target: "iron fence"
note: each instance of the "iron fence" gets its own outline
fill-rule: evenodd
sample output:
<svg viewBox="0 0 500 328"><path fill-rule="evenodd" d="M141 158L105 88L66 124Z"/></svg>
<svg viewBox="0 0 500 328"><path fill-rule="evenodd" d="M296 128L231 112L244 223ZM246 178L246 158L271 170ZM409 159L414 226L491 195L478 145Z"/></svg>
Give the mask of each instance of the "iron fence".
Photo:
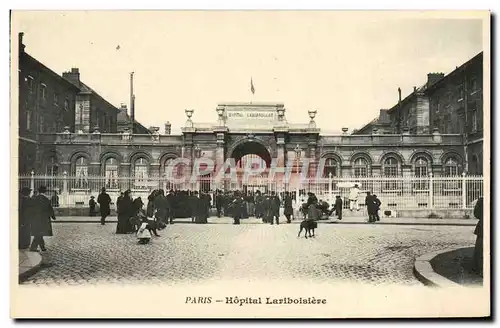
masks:
<svg viewBox="0 0 500 328"><path fill-rule="evenodd" d="M217 189L225 191L232 190L239 190L246 193L261 192L276 192L281 198L287 190L297 203L306 201L308 192L314 192L319 199L332 203L337 195L342 197L347 208L350 189L357 184L361 192L359 196L359 203L364 204L364 192L369 191L380 199L386 208L397 210L408 209L472 209L477 198L483 196L483 176L471 176L435 177L431 175L426 177L379 177L375 176L367 177L343 177L313 178L300 180L291 178L287 181L262 175L244 179L240 177L236 179L227 177L217 178L210 175L199 177L193 180L181 181L176 181L163 176L141 176L117 177L95 176L71 176L66 174L54 176L33 174L19 177L19 188L26 187L36 190L41 186L46 186L50 197L57 194L59 207L71 207L86 206L91 196L97 197L104 186L114 201L122 191L130 189L134 197L141 197L146 204L148 195L155 189L201 191L212 194Z"/></svg>

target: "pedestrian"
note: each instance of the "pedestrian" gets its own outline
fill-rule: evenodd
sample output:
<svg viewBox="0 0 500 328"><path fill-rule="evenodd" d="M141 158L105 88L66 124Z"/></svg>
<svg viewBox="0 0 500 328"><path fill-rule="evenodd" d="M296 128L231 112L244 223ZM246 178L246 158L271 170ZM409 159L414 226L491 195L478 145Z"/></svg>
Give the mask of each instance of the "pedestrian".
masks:
<svg viewBox="0 0 500 328"><path fill-rule="evenodd" d="M223 199L223 197L220 190L218 190L217 189L215 198L216 206L217 215L220 219L222 213Z"/></svg>
<svg viewBox="0 0 500 328"><path fill-rule="evenodd" d="M118 211L118 222L116 230L116 234L125 234L133 232L133 228L130 222L130 218L135 215L134 210L134 206L133 201L130 195L132 191L128 190L124 192L123 198L119 200Z"/></svg>
<svg viewBox="0 0 500 328"><path fill-rule="evenodd" d="M53 236L51 219L56 221L54 210L51 204L51 201L46 194L47 190L45 186L41 186L38 190L38 195L33 198L32 201L33 208L32 217L30 221L30 231L32 236L34 237L29 250L34 252L38 251L38 247L40 247L41 251L46 251L44 236Z"/></svg>
<svg viewBox="0 0 500 328"><path fill-rule="evenodd" d="M338 215L338 220L342 220L343 205L343 201L340 195L337 195L336 198L334 207L337 217Z"/></svg>
<svg viewBox="0 0 500 328"><path fill-rule="evenodd" d="M365 199L365 204L367 209L368 215L368 222L372 223L376 221L375 216L376 206L374 201L373 196L369 190L368 192L366 192L367 195Z"/></svg>
<svg viewBox="0 0 500 328"><path fill-rule="evenodd" d="M156 210L156 217L161 224L161 226L166 225L168 224L169 216L169 211L170 205L167 198L164 194L164 192L162 189L157 192L157 195L153 198L152 203L155 205L153 205Z"/></svg>
<svg viewBox="0 0 500 328"><path fill-rule="evenodd" d="M380 198L379 200L377 196L378 195L373 195L373 199L375 206L375 208L374 217L376 221L380 221L379 212L381 204Z"/></svg>
<svg viewBox="0 0 500 328"><path fill-rule="evenodd" d="M169 192L166 197L167 199L168 206L167 211L167 219L165 223L165 224L169 223L172 224L174 223L174 219L176 215L175 208L176 201L176 197L173 190L171 189L170 188Z"/></svg>
<svg viewBox="0 0 500 328"><path fill-rule="evenodd" d="M352 187L349 194L350 210L353 211L354 209L355 208L358 212L359 210L359 205L358 200L360 191L357 184L355 184L353 188Z"/></svg>
<svg viewBox="0 0 500 328"><path fill-rule="evenodd" d="M105 225L105 221L106 217L110 215L110 206L111 200L110 196L106 193L106 189L103 187L97 199L97 203L99 203L101 218L101 225Z"/></svg>
<svg viewBox="0 0 500 328"><path fill-rule="evenodd" d="M291 223L291 217L293 214L293 208L292 199L289 192L287 192L289 191L285 192L284 205L284 214L286 218L287 222L287 223Z"/></svg>
<svg viewBox="0 0 500 328"><path fill-rule="evenodd" d="M274 191L272 191L270 201L271 199L271 225L273 225L274 221L275 218L276 220L276 224L279 225L279 218L280 212L279 214L280 208L280 200L278 196L276 195Z"/></svg>
<svg viewBox="0 0 500 328"><path fill-rule="evenodd" d="M243 214L243 207L245 206L243 197L242 197L238 191L235 192L235 197L231 204L232 205L233 217L234 221L233 224L238 225L240 224L240 220Z"/></svg>
<svg viewBox="0 0 500 328"><path fill-rule="evenodd" d="M93 196L91 196L89 202L89 215L90 217L94 217L96 213L96 204L95 197Z"/></svg>
<svg viewBox="0 0 500 328"><path fill-rule="evenodd" d="M483 235L484 231L483 222L483 197L479 197L474 208L474 216L479 220L475 228L474 233L476 235L476 239L473 258L473 271L477 273L478 275L483 276Z"/></svg>
<svg viewBox="0 0 500 328"><path fill-rule="evenodd" d="M27 187L23 187L19 194L18 214L19 226L19 249L25 249L29 248L31 240L30 227L30 219L33 214L32 204L32 200L30 197L31 189Z"/></svg>

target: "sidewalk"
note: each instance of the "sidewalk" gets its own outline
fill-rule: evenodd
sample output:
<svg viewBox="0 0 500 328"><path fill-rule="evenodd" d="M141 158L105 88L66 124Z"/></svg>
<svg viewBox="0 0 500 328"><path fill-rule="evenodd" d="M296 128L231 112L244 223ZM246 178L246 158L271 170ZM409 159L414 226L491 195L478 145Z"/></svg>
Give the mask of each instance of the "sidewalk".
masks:
<svg viewBox="0 0 500 328"><path fill-rule="evenodd" d="M36 252L31 252L27 250L19 250L19 281L21 282L25 280L35 273L39 270L42 264L42 257L40 253Z"/></svg>
<svg viewBox="0 0 500 328"><path fill-rule="evenodd" d="M416 278L426 285L434 287L454 287L465 286L469 287L476 286L481 286L483 283L483 277L472 271L472 263L474 247L467 247L465 248L450 249L424 254L415 260L414 271Z"/></svg>
<svg viewBox="0 0 500 328"><path fill-rule="evenodd" d="M477 224L477 220L469 219L438 219L416 218L380 218L382 219L374 224L379 225L433 225L456 226L474 226ZM318 224L368 224L367 219L363 217L346 217L341 220L334 219L324 220L319 220ZM100 221L100 217L80 217L73 216L69 217L60 217L52 223L93 223L98 224ZM229 217L223 217L219 218L215 217L210 217L208 220L208 224L231 224L234 220ZM262 223L262 219L251 218L246 219L242 219L240 224L257 224ZM177 218L173 223L186 224L192 224L191 218ZM115 216L106 218L106 223L117 223L117 217ZM284 217L280 217L280 223L286 224L286 220ZM291 224L297 224L301 222L301 220L293 220Z"/></svg>

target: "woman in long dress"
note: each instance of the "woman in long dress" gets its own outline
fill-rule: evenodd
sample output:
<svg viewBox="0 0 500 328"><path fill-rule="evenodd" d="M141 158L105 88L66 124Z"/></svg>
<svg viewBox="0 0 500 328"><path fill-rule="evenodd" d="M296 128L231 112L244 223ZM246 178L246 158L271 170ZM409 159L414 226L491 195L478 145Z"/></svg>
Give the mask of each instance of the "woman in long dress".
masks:
<svg viewBox="0 0 500 328"><path fill-rule="evenodd" d="M124 194L123 198L121 199L120 204L118 208L118 222L116 232L118 234L125 234L133 232L133 228L130 222L130 218L134 215L134 208L132 199L130 195L131 191L127 190Z"/></svg>

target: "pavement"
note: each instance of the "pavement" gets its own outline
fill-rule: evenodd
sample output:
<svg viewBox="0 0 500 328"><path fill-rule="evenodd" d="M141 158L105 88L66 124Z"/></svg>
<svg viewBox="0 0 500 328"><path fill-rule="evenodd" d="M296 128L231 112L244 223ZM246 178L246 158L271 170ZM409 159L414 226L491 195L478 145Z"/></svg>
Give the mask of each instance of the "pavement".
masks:
<svg viewBox="0 0 500 328"><path fill-rule="evenodd" d="M466 247L464 248L451 249L428 253L416 259L414 269L415 275L424 284L435 287L480 287L483 283L483 277L476 274L472 269L472 263L474 247Z"/></svg>
<svg viewBox="0 0 500 328"><path fill-rule="evenodd" d="M19 250L19 281L21 282L27 279L32 275L36 273L41 267L42 263L42 256L37 252L31 252L27 250Z"/></svg>
<svg viewBox="0 0 500 328"><path fill-rule="evenodd" d="M39 286L110 285L136 284L143 285L173 285L183 283L193 284L238 277L250 282L266 279L293 279L306 282L356 282L378 285L394 284L427 288L413 275L414 260L425 254L442 250L469 247L475 243L474 226L415 225L353 224L319 224L315 238L297 237L298 229L297 224L268 225L247 220L240 225L224 224L171 224L147 245L138 245L134 235L115 235L116 223L109 223L105 225L67 222L53 225L54 236L46 239L47 252L43 253L44 260L53 265L43 268L25 281L23 285ZM216 222L231 222L228 217Z"/></svg>
<svg viewBox="0 0 500 328"><path fill-rule="evenodd" d="M448 218L439 219L417 218L380 218L382 219L374 224L379 225L435 225L458 226L474 226L477 224L477 220L467 219L454 219ZM367 218L363 217L345 217L341 220L331 218L327 220L321 220L317 223L324 224L367 224ZM100 217L86 217L72 216L70 217L58 217L54 223L100 223ZM215 217L211 217L207 220L209 224L231 224L234 220L229 217L223 217L219 218ZM241 224L261 224L262 220L254 218L241 219ZM176 223L192 223L190 218L184 218L173 221ZM117 223L117 216L106 218L106 222L113 223ZM286 219L282 216L279 221L282 223L286 223ZM293 220L292 223L297 224L301 222L301 220Z"/></svg>

